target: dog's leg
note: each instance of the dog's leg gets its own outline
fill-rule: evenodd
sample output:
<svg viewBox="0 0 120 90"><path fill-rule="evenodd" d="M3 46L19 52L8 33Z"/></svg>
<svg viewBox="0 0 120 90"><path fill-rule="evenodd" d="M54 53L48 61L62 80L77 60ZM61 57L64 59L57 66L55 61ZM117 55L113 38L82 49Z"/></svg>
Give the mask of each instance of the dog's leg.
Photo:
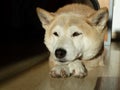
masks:
<svg viewBox="0 0 120 90"><path fill-rule="evenodd" d="M87 71L85 67L81 61L79 60L77 60L68 64L69 70L70 72L73 76L81 78L86 76L87 75Z"/></svg>
<svg viewBox="0 0 120 90"><path fill-rule="evenodd" d="M57 65L51 69L50 74L51 77L56 78L62 77L63 78L69 77L70 75L69 69L67 65Z"/></svg>
<svg viewBox="0 0 120 90"><path fill-rule="evenodd" d="M69 69L68 65L64 64L60 64L62 63L56 61L51 57L49 58L50 70L50 76L54 78L58 78L62 77L63 78L71 76L70 75Z"/></svg>

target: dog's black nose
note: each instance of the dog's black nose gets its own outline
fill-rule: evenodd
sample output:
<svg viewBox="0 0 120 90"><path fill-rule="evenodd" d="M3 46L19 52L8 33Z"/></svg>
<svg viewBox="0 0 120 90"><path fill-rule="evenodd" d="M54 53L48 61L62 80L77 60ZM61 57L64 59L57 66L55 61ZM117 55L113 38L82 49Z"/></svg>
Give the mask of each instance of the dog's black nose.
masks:
<svg viewBox="0 0 120 90"><path fill-rule="evenodd" d="M56 48L55 55L56 57L60 59L64 58L66 54L66 50L65 50L61 48L57 49Z"/></svg>

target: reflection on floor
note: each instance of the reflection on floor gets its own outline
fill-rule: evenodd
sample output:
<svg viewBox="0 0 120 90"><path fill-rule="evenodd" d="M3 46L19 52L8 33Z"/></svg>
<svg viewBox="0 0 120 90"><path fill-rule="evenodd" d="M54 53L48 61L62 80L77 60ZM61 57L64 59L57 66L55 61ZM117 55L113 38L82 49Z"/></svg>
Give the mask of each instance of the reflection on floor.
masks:
<svg viewBox="0 0 120 90"><path fill-rule="evenodd" d="M88 76L82 79L75 78L73 77L62 79L63 78L59 79L50 78L48 74L49 72L48 63L47 59L44 58L44 62L38 63L37 65L33 66L30 68L21 72L20 74L20 71L18 75L16 74L10 78L6 79L8 80L2 80L1 78L0 86L0 90L120 90L120 53L120 43L112 43L112 45L110 46L106 46L107 53L104 63L105 61L105 66L103 67L99 67L89 72ZM24 67L18 67L21 68L27 67L28 63L27 61L27 64L22 64L24 63L23 61L21 65L19 62L18 66L19 65ZM11 65L12 69L8 68L6 68L6 70L8 69L9 71L9 72L13 70L12 74L13 73L15 73L14 71L15 69L13 68L17 68L19 70L17 67L12 67ZM9 76L8 73L4 73L4 68L1 74L1 72L0 71L0 75L4 75L3 76L7 74L7 76ZM33 61L35 60L39 60L37 59L41 57L36 57L36 58L33 58ZM29 64L33 63L35 63L31 61Z"/></svg>

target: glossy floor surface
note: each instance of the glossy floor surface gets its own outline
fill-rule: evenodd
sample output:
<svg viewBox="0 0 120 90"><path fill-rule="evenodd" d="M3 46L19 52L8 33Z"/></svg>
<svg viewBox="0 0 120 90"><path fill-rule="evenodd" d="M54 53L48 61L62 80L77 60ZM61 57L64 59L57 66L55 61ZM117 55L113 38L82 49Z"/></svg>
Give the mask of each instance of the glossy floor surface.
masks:
<svg viewBox="0 0 120 90"><path fill-rule="evenodd" d="M107 52L106 51L105 60L104 59L105 66L103 67L99 67L89 72L88 76L82 79L78 78L71 77L69 78L61 78L57 79L53 78L50 78L49 74L49 70L48 63L47 59L42 62L37 62L38 58L41 58L39 57L34 57L33 60L31 60L27 62L20 62L15 66L10 66L7 68L5 73L3 68L2 71L1 76L0 89L1 90L120 90L120 43L118 43L112 42L111 46L107 46L105 47ZM20 71L22 67L23 68L27 67L30 65L32 66L19 72L18 71L18 70ZM2 77L5 78L4 76L6 75L7 74L6 79L2 79ZM32 67L33 63L38 63L35 65L33 66ZM8 78L9 74L12 76ZM14 73L14 75L13 75L10 73ZM18 74L15 74L16 71Z"/></svg>

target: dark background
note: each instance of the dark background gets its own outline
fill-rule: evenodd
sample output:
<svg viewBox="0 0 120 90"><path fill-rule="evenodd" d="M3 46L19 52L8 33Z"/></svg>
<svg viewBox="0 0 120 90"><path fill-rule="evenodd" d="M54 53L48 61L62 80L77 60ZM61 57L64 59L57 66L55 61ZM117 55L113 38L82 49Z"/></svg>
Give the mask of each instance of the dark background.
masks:
<svg viewBox="0 0 120 90"><path fill-rule="evenodd" d="M44 44L43 43L44 34L44 30L41 26L41 24L36 14L36 7L40 7L49 11L55 11L60 7L66 4L76 2L80 2L85 3L85 0L81 1L77 0L4 0L3 5L3 11L2 15L3 15L2 19L3 19L1 30L1 36L0 53L0 67L2 67L8 65L8 64L20 61L24 58L32 57L32 56L40 54L46 51L47 50ZM96 5L96 3L94 3L95 10L99 8L99 5ZM92 1L94 0L90 0Z"/></svg>

